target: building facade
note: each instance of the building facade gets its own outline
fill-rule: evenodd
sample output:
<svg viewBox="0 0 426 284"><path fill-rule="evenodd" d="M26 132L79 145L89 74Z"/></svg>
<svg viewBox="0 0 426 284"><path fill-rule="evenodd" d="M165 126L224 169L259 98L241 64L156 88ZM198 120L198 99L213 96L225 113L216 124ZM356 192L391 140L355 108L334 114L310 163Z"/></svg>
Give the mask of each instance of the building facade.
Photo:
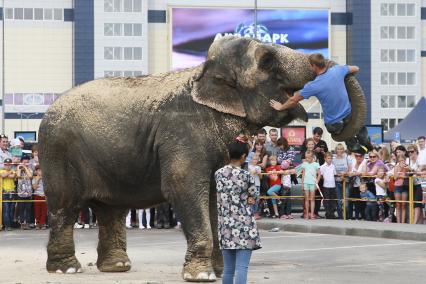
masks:
<svg viewBox="0 0 426 284"><path fill-rule="evenodd" d="M4 111L2 131L13 137L16 132L37 131L40 120L50 104L62 93L76 85L98 78L113 76L131 76L170 71L172 65L171 61L172 47L171 11L174 7L215 8L242 8L253 9L255 1L237 0L233 1L217 0L196 1L187 0L0 0L2 25L0 73L1 77L2 103ZM368 104L367 124L383 124L385 130L391 128L404 118L422 96L426 96L426 18L426 0L290 0L286 1L268 0L257 0L258 9L325 9L329 11L329 58L341 64L359 65L362 70L357 76L364 90ZM321 125L321 108L314 99L304 103L313 119L308 125Z"/></svg>

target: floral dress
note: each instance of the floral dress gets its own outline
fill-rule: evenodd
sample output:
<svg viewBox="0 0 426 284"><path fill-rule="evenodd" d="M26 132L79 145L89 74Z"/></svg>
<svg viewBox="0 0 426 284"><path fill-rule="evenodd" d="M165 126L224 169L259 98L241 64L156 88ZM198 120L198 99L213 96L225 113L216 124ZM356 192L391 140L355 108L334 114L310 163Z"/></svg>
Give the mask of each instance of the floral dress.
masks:
<svg viewBox="0 0 426 284"><path fill-rule="evenodd" d="M255 250L261 248L261 246L259 234L251 206L248 202L248 198L252 197L257 201L259 196L259 192L254 183L254 179L247 171L237 167L228 165L216 171L215 177L217 188L218 227L219 242L221 249L250 249Z"/></svg>

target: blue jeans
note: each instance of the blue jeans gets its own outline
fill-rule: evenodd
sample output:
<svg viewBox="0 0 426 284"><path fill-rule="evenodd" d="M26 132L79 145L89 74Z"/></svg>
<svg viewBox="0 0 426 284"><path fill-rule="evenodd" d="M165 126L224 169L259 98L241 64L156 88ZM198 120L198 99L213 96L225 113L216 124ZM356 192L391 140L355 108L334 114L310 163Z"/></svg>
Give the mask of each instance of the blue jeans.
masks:
<svg viewBox="0 0 426 284"><path fill-rule="evenodd" d="M277 195L281 188L281 185L274 185L268 189L267 193L270 197L271 195L272 197L273 193L277 193ZM276 199L272 199L272 204L277 204L277 203Z"/></svg>
<svg viewBox="0 0 426 284"><path fill-rule="evenodd" d="M224 262L224 267L222 279L222 284L243 284L247 283L247 278L248 266L251 258L252 250L246 249L223 249L222 251ZM235 275L235 283L234 280L234 273Z"/></svg>
<svg viewBox="0 0 426 284"><path fill-rule="evenodd" d="M342 181L340 182L336 181L336 195L338 200L337 203L337 209L338 217L339 219L343 219L342 209L343 201L343 182L345 182L345 193L346 198L349 198L350 197L350 193L349 182ZM346 201L346 207L348 210L348 201ZM351 218L352 218L352 216L348 216Z"/></svg>
<svg viewBox="0 0 426 284"><path fill-rule="evenodd" d="M3 211L2 215L3 219L3 225L6 227L11 227L12 224L14 220L14 213L15 203L9 202L3 202ZM15 195L13 194L7 193L3 193L3 201L6 201L13 200Z"/></svg>

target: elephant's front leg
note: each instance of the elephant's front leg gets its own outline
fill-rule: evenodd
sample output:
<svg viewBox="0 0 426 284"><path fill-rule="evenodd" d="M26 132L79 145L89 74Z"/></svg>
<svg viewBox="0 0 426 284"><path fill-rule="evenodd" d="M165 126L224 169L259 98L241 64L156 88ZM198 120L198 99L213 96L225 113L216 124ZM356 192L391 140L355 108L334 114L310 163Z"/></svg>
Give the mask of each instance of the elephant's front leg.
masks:
<svg viewBox="0 0 426 284"><path fill-rule="evenodd" d="M99 241L97 250L98 254L97 265L98 269L103 272L124 272L130 270L131 266L131 263L126 252L126 232L124 219L128 210L122 209L113 209L106 206L97 204L93 208L97 217L99 229Z"/></svg>
<svg viewBox="0 0 426 284"><path fill-rule="evenodd" d="M169 198L181 219L183 231L187 240L187 251L185 257L185 261L182 273L184 280L196 282L206 282L215 281L216 277L212 265L212 256L213 240L209 216L209 192L210 182L208 179L202 180L195 178L192 171L191 175L186 174L181 176L171 173L168 177L163 179L163 184L162 189L172 190L164 195L169 197Z"/></svg>

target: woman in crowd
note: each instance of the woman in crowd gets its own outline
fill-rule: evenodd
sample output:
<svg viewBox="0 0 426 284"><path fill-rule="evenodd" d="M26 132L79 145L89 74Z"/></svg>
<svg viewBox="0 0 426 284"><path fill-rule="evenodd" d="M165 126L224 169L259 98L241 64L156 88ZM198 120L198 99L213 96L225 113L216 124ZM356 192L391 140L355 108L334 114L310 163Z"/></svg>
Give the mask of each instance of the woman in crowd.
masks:
<svg viewBox="0 0 426 284"><path fill-rule="evenodd" d="M245 162L250 163L253 156L256 155L259 157L259 166L263 169L265 169L267 165L268 157L267 153L266 155L266 150L263 143L259 141L255 142L253 150L250 152L249 153Z"/></svg>
<svg viewBox="0 0 426 284"><path fill-rule="evenodd" d="M421 175L421 168L419 164L418 153L418 149L416 145L412 144L407 146L407 151L409 155L409 169L411 173L420 177ZM415 176L413 179L413 187L414 185L413 191L414 195L413 198L415 202L420 202L423 200L421 184L421 179ZM422 213L423 203L414 203L414 224L423 224L423 218Z"/></svg>
<svg viewBox="0 0 426 284"><path fill-rule="evenodd" d="M360 199L360 192L359 188L361 183L361 177L366 171L367 162L364 157L365 153L362 149L354 154L355 161L352 166L352 170L349 174L352 178L352 185L350 189L350 198ZM349 210L349 216L352 216L351 212L353 212L353 207L355 207L355 214L354 218L358 220L365 219L365 202L355 201L350 203Z"/></svg>
<svg viewBox="0 0 426 284"><path fill-rule="evenodd" d="M380 161L378 152L375 150L373 150L369 152L369 153L367 165L365 175L370 176L376 176L379 168L383 167L387 173L388 169L381 159ZM368 178L367 179L367 187L369 191L376 195L374 180L375 177L370 177Z"/></svg>
<svg viewBox="0 0 426 284"><path fill-rule="evenodd" d="M259 234L254 216L252 210L252 206L258 198L259 194L254 182L254 178L245 170L241 169L241 164L245 161L248 150L247 144L237 141L233 141L228 147L228 151L231 163L216 171L215 176L217 191L218 223L219 243L223 255L224 265L222 280L223 284L242 283L247 283L247 273L252 251L261 248Z"/></svg>
<svg viewBox="0 0 426 284"><path fill-rule="evenodd" d="M406 223L406 202L408 198L408 185L405 181L406 174L408 170L408 166L406 163L406 159L404 154L399 154L397 157L397 163L393 169L394 173L394 193L396 201L403 201L401 202L396 202L396 215L397 223Z"/></svg>
<svg viewBox="0 0 426 284"><path fill-rule="evenodd" d="M342 205L341 200L343 200L343 183L345 183L345 195L347 199L350 195L349 179L348 175L352 170L352 165L348 157L345 152L344 145L340 143L335 147L336 155L333 159L333 163L335 167L337 175L335 179L336 187L336 195L338 200L337 205L337 211L339 219L343 219L342 210ZM348 203L346 200L346 208L348 208ZM346 217L353 218L350 215Z"/></svg>

